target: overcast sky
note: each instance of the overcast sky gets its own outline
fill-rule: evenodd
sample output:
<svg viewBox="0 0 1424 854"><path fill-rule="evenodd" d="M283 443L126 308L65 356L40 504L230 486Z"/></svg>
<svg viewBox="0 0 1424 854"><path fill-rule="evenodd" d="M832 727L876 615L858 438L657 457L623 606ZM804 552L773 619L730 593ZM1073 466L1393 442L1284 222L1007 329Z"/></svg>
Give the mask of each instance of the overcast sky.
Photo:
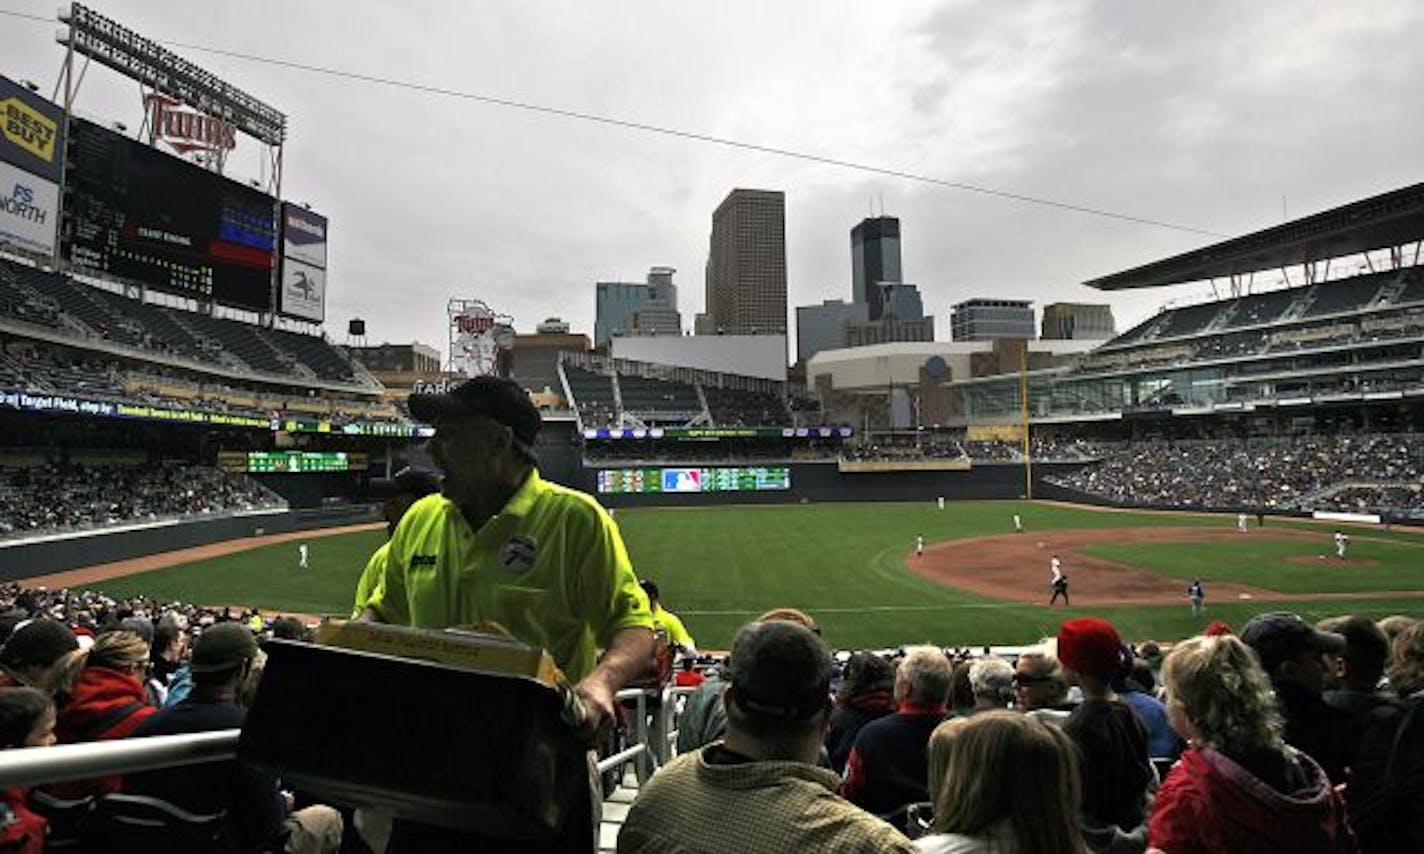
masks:
<svg viewBox="0 0 1424 854"><path fill-rule="evenodd" d="M1235 234L1281 222L1284 205L1292 218L1424 179L1424 4L1416 2L1023 2L1007 3L721 2L267 2L95 1L93 8L150 37L348 70L756 143ZM901 218L904 278L919 285L944 341L952 304L975 296L1110 302L1123 330L1169 301L1207 293L1206 285L1106 296L1077 283L1211 242L1201 235L1083 215L826 165L288 69L187 48L174 49L290 116L284 194L331 217L327 329L340 342L349 317L366 318L371 343L420 341L445 348L444 308L449 297L482 298L524 332L553 315L592 335L595 280L642 281L650 265L675 266L685 327L702 307L710 212L734 186L785 191L790 305L850 296L849 229L873 210ZM0 16L0 73L54 87L61 57L52 25ZM139 127L138 85L96 66L86 76L76 107L90 116ZM53 0L0 0L0 8L52 17ZM229 172L245 178L257 170L256 145L246 141Z"/></svg>

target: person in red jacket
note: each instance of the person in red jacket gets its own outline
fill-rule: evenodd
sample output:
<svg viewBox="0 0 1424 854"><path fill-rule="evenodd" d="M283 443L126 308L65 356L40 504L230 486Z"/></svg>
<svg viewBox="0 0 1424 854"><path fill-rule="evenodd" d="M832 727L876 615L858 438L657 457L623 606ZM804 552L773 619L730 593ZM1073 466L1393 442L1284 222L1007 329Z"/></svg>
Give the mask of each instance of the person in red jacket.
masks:
<svg viewBox="0 0 1424 854"><path fill-rule="evenodd" d="M54 744L55 709L49 697L39 690L28 687L0 687L0 748L5 750L32 747L46 747ZM42 854L46 843L47 821L30 809L28 788L17 786L0 791L0 851L16 854Z"/></svg>
<svg viewBox="0 0 1424 854"><path fill-rule="evenodd" d="M138 634L127 631L101 633L90 648L73 651L57 662L51 675L51 687L58 707L56 733L60 744L128 738L143 720L157 712L156 707L149 705L143 678L149 664L149 646ZM67 799L92 794L104 794L119 791L121 778L116 776L45 787L49 791Z"/></svg>
<svg viewBox="0 0 1424 854"><path fill-rule="evenodd" d="M1149 822L1149 849L1172 854L1195 852L1286 851L1296 854L1357 851L1356 841L1347 821L1343 800L1317 762L1282 741L1283 722L1272 697L1270 680L1247 646L1233 635L1191 638L1176 645L1164 663L1163 675L1172 725L1189 745L1158 790Z"/></svg>

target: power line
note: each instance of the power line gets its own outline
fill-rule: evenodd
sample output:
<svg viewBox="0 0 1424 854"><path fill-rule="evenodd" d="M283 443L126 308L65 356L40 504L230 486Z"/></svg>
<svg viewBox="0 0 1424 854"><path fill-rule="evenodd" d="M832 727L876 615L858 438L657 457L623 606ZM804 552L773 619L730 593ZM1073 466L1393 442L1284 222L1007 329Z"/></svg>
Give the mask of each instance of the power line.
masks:
<svg viewBox="0 0 1424 854"><path fill-rule="evenodd" d="M949 189L1045 207L1212 237L1228 237L1220 233L1191 226L1052 199L1024 194L902 170L862 163L791 149L754 143L692 131L522 101L359 72L327 67L185 42L157 40L169 46L320 75L570 119L772 155L872 174L918 182ZM45 23L54 23L50 18L17 11L0 9L0 14Z"/></svg>

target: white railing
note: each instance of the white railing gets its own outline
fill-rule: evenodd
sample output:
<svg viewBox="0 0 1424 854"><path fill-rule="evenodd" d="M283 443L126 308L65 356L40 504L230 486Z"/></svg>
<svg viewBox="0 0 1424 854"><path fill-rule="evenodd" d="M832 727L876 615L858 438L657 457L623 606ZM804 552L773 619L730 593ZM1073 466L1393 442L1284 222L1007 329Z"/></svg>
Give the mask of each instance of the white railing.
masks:
<svg viewBox="0 0 1424 854"><path fill-rule="evenodd" d="M102 776L126 774L196 764L237 759L238 728L210 732L125 739L58 746L38 749L0 750L0 789L18 786L32 786ZM664 741L663 750L650 750L647 701L656 692L642 689L625 689L617 693L617 700L634 700L635 720L629 734L635 742L627 748L598 762L600 774L634 760L638 779L642 783L672 754L676 736L677 698L694 690L667 686L660 691L658 738Z"/></svg>

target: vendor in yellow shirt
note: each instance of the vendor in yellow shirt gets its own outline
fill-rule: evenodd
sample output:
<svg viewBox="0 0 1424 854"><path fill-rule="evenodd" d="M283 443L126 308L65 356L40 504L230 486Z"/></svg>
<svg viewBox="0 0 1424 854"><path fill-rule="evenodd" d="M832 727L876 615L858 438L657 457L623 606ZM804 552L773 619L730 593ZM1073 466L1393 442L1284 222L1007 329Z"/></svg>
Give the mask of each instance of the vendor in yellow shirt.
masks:
<svg viewBox="0 0 1424 854"><path fill-rule="evenodd" d="M692 637L678 616L661 606L658 585L653 580L645 579L639 583L650 603L655 628L664 631L670 645L680 648L685 655L695 655L697 651Z"/></svg>
<svg viewBox="0 0 1424 854"><path fill-rule="evenodd" d="M478 376L443 394L412 394L407 404L414 418L437 428L430 445L432 460L443 470L442 494L426 496L408 510L390 540L384 575L368 599L362 619L431 629L496 621L518 640L545 648L568 676L588 715L582 734L592 743L615 722L615 692L649 669L653 647L653 621L647 598L639 587L617 527L591 496L541 479L533 450L542 419L525 391L509 379Z"/></svg>
<svg viewBox="0 0 1424 854"><path fill-rule="evenodd" d="M437 474L425 469L404 467L391 478L373 480L370 485L371 494L384 498L381 511L382 516L387 524L387 540L371 556L358 582L351 619L358 619L364 611L367 602L384 575L389 549L389 540L403 516L417 500L440 491L440 481Z"/></svg>

